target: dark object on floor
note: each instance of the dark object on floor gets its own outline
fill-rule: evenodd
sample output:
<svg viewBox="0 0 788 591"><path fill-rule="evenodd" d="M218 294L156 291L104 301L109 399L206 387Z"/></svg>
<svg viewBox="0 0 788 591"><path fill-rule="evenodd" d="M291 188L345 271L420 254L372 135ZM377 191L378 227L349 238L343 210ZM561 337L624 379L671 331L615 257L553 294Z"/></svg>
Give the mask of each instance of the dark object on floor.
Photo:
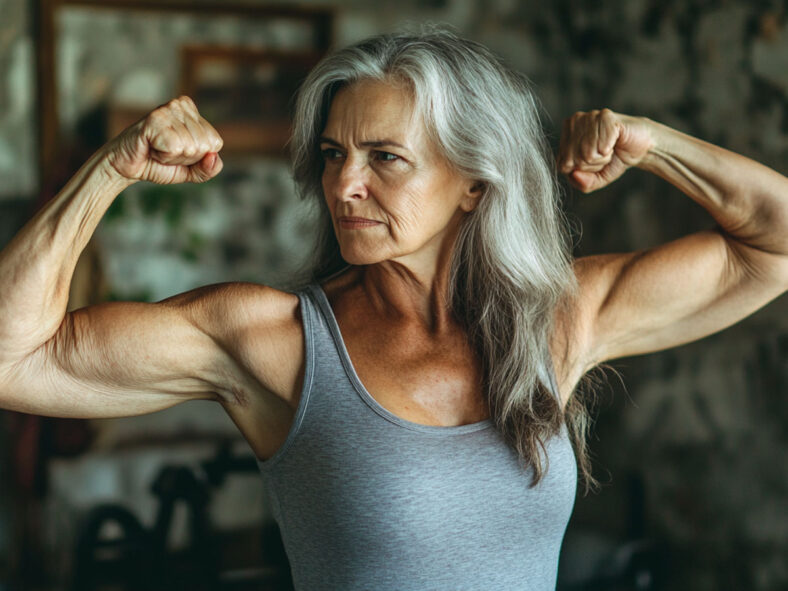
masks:
<svg viewBox="0 0 788 591"><path fill-rule="evenodd" d="M232 455L229 444L224 443L219 446L216 456L203 464L204 477L198 478L190 467L182 466L164 466L152 484L152 491L158 498L158 509L155 524L147 531L132 513L118 505L100 505L90 510L83 520L78 535L71 591L180 591L293 591L290 571L278 526L274 523L266 524L261 531L263 555L259 565L244 569L222 570L216 534L210 525L208 508L212 489L222 485L228 473L258 470L254 458ZM188 510L188 540L185 548L174 551L167 548L176 503L185 503Z"/></svg>

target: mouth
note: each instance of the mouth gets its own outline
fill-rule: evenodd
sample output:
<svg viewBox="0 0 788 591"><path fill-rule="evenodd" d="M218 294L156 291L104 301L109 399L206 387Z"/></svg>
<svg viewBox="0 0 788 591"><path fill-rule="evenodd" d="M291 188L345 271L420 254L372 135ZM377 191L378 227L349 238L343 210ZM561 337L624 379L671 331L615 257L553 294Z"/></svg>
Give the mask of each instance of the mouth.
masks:
<svg viewBox="0 0 788 591"><path fill-rule="evenodd" d="M354 229L370 227L380 224L381 222L365 218L355 217L340 217L339 222L341 227L347 229Z"/></svg>

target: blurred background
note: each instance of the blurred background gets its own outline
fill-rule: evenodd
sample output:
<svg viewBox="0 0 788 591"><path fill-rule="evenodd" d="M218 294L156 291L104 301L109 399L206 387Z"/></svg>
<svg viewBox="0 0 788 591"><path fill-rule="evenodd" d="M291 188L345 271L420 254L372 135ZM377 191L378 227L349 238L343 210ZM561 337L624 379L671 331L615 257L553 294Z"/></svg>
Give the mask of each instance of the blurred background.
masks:
<svg viewBox="0 0 788 591"><path fill-rule="evenodd" d="M644 115L788 173L788 18L785 0L600 0L592 1L440 0L373 3L356 0L313 0L294 3L151 0L0 0L0 248L97 148L154 107L187 92L226 140L224 173L205 185L134 185L114 203L81 260L71 293L71 307L115 299L155 301L203 284L241 279L279 286L312 246L311 214L297 201L283 145L289 131L290 98L307 71L326 51L374 34L430 21L448 23L462 35L484 43L533 80L547 112L546 128L556 148L561 121L575 111L607 107L627 114ZM685 347L613 363L623 379L611 374L601 381L591 444L601 491L577 498L559 566L559 590L775 590L788 588L788 301L784 296L732 328ZM0 589L288 589L288 566L249 448L217 404L194 402L149 416L97 421L50 419L0 411ZM666 183L632 170L611 187L587 197L567 189L566 206L573 224L577 255L644 248L714 225L705 212Z"/></svg>

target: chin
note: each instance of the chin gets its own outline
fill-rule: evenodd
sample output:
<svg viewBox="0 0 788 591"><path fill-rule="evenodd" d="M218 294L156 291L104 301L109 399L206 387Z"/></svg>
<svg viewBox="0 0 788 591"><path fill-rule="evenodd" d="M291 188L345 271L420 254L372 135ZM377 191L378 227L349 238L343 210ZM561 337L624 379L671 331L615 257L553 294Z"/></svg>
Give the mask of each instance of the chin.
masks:
<svg viewBox="0 0 788 591"><path fill-rule="evenodd" d="M341 251L342 258L349 264L352 265L357 266L374 264L385 260L384 258L368 254L361 254L353 252L347 253Z"/></svg>
<svg viewBox="0 0 788 591"><path fill-rule="evenodd" d="M342 257L348 264L360 266L361 265L368 265L378 263L387 260L387 257L383 255L383 253L376 251L363 250L350 248L343 248L340 244L340 252Z"/></svg>

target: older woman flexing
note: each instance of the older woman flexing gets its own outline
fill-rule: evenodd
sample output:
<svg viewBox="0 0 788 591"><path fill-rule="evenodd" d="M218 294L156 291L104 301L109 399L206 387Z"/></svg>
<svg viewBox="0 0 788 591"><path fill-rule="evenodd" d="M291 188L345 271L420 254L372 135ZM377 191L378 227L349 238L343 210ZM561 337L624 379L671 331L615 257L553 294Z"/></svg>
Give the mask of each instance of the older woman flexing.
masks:
<svg viewBox="0 0 788 591"><path fill-rule="evenodd" d="M574 500L576 476L571 440L582 472L589 477L583 434L583 408L572 393L585 373L606 360L658 350L695 340L735 323L784 292L788 283L788 179L765 166L647 119L604 110L573 114L565 123L557 167L586 193L607 185L632 166L651 171L675 185L709 212L719 227L640 252L571 259L559 205L554 168L527 82L480 46L447 33L379 36L330 55L311 73L299 93L293 145L295 176L303 195L320 203L318 250L311 282L293 293L244 282L208 286L155 303L108 303L66 313L68 288L77 259L107 208L124 188L140 180L162 183L203 182L220 173L222 140L187 96L162 105L98 151L0 254L0 406L24 412L67 417L116 417L153 412L193 398L220 402L254 450L270 490L298 588L376 589L427 588L553 588L560 544Z"/></svg>

